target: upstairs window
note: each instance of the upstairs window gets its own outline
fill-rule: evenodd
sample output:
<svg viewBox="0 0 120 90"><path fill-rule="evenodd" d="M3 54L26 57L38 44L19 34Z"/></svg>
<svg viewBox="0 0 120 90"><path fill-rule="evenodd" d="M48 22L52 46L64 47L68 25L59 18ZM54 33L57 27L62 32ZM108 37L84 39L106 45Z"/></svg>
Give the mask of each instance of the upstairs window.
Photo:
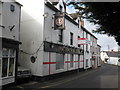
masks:
<svg viewBox="0 0 120 90"><path fill-rule="evenodd" d="M80 44L78 44L78 47L80 47ZM81 36L78 36L78 40L80 37Z"/></svg>
<svg viewBox="0 0 120 90"><path fill-rule="evenodd" d="M59 9L60 7L60 12L64 11L63 10L63 8L60 4Z"/></svg>
<svg viewBox="0 0 120 90"><path fill-rule="evenodd" d="M13 12L15 11L15 6L11 4L10 7L10 11Z"/></svg>
<svg viewBox="0 0 120 90"><path fill-rule="evenodd" d="M63 30L59 30L59 42L61 42L62 44L63 40Z"/></svg>
<svg viewBox="0 0 120 90"><path fill-rule="evenodd" d="M73 45L73 33L70 33L70 45Z"/></svg>

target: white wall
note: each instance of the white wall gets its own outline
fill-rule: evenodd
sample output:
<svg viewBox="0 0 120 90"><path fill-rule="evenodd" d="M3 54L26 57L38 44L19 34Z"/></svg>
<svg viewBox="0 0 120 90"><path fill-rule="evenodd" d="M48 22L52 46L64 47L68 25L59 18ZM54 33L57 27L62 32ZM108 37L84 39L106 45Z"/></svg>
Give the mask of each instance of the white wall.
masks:
<svg viewBox="0 0 120 90"><path fill-rule="evenodd" d="M42 71L43 65L42 67L43 59L43 36L44 16L43 18L44 12L44 0L30 0L29 2L25 0L21 0L20 2L23 6L22 8L21 23L20 36L20 40L22 43L21 47L20 45L20 50L24 50L22 51L29 53L27 54L26 54L22 52L20 52L19 63L23 66L27 68L31 68L29 69L31 70L33 75L40 76L42 76ZM32 56L36 57L36 62L34 63L32 63L30 59L31 57ZM35 52L39 49L40 49L36 54ZM29 54L31 55L28 55Z"/></svg>
<svg viewBox="0 0 120 90"><path fill-rule="evenodd" d="M19 24L20 25L19 21L20 23L20 12L21 8L20 10L21 6L19 4L12 2L2 2L2 4L0 0L0 25L4 26L5 28L0 27L0 37L3 37L8 39L12 39L18 41L19 41L19 26L20 28ZM15 77L13 76L14 77L1 78L1 75L0 75L0 86L3 85L9 84L10 83L14 83L15 81ZM0 74L1 74L3 73L1 71L2 67L2 57L1 59L2 55L1 57L2 53L2 41L0 41L0 65L1 63L0 68ZM11 4L15 6L15 11L13 12L11 12L10 8ZM11 28L14 24L15 26L11 32L10 30L10 26Z"/></svg>
<svg viewBox="0 0 120 90"><path fill-rule="evenodd" d="M79 29L78 26L74 24L67 19L65 19L65 30L63 30L63 43L61 43L61 44L65 45L68 45L72 47L78 47L78 36L83 37L82 33L83 34L83 32L82 32L80 27ZM46 6L45 7L45 14L46 12L48 13L48 17L44 18L44 24L45 22L44 29L44 37L43 41L44 40L51 42L60 44L60 42L59 41L59 30L53 30L55 29L51 27L54 27L54 18L53 20L55 12L55 11L52 10ZM50 74L63 72L64 71L76 69L78 68L78 62L74 62L74 64L73 68L70 68L70 63L64 63L64 67L64 69L56 70L56 64L51 64L50 67ZM46 64L42 67L44 67L43 73L45 74L43 75L49 75L49 70L48 72L49 66L50 65ZM43 57L44 62L49 62L49 57L48 59L49 53L50 52L44 52L44 59ZM51 53L51 58L52 56L51 62L56 62L56 53ZM73 45L70 45L70 32L73 33ZM70 61L70 54L65 54L65 61L63 62L67 61ZM78 55L75 55L74 53L74 61L78 61ZM80 62L80 66L81 64L80 68L84 67L83 66L83 62ZM81 61L83 61L83 58L81 54Z"/></svg>
<svg viewBox="0 0 120 90"><path fill-rule="evenodd" d="M0 1L0 25L2 25L2 3ZM0 27L0 37L2 37L2 27Z"/></svg>
<svg viewBox="0 0 120 90"><path fill-rule="evenodd" d="M5 2L3 3L2 12L2 25L6 27L4 29L3 27L2 33L2 37L3 37L11 39L15 39L15 40L19 41L19 25L20 17L19 19L20 15L20 5L17 4L13 2ZM15 11L13 12L10 11L10 6L11 4L15 6ZM11 32L10 30L10 26L11 28L14 24L15 26Z"/></svg>

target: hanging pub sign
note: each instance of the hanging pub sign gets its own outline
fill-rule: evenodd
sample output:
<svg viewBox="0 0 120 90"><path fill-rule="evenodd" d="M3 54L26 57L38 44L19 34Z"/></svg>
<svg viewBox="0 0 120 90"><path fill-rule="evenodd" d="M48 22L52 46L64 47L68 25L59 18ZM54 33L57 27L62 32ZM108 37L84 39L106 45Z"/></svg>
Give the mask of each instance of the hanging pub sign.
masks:
<svg viewBox="0 0 120 90"><path fill-rule="evenodd" d="M62 13L57 13L55 14L54 23L54 29L57 30L61 30L65 29L65 23L64 14Z"/></svg>

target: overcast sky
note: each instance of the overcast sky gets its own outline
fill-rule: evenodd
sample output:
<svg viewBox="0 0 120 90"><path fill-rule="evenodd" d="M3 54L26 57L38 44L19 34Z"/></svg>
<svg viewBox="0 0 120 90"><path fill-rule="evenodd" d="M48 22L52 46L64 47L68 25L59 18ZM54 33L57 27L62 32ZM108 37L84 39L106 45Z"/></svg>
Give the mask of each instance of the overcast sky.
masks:
<svg viewBox="0 0 120 90"><path fill-rule="evenodd" d="M98 39L98 43L101 47L101 50L104 51L109 50L107 49L112 50L118 50L118 46L114 38L113 37L109 37L106 35L97 34L93 33L93 35L95 35ZM85 20L85 28L92 33L92 29L93 31L95 29L95 25L92 24ZM68 8L67 6L67 12L70 13L74 13L75 12L74 7L69 6Z"/></svg>

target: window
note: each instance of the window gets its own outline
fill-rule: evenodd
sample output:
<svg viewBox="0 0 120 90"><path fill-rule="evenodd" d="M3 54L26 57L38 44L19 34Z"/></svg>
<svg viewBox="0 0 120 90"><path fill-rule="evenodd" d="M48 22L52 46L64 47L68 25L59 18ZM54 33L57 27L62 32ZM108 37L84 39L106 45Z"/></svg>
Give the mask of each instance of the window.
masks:
<svg viewBox="0 0 120 90"><path fill-rule="evenodd" d="M72 53L70 56L70 67L73 67L74 59L74 55Z"/></svg>
<svg viewBox="0 0 120 90"><path fill-rule="evenodd" d="M86 51L88 51L88 44L86 44Z"/></svg>
<svg viewBox="0 0 120 90"><path fill-rule="evenodd" d="M64 69L64 54L62 54L56 53L56 69Z"/></svg>
<svg viewBox="0 0 120 90"><path fill-rule="evenodd" d="M80 65L80 54L78 54L78 68Z"/></svg>
<svg viewBox="0 0 120 90"><path fill-rule="evenodd" d="M15 6L11 4L10 7L10 11L13 12L15 11Z"/></svg>
<svg viewBox="0 0 120 90"><path fill-rule="evenodd" d="M64 11L63 10L63 8L60 4L59 8L60 6L60 12Z"/></svg>
<svg viewBox="0 0 120 90"><path fill-rule="evenodd" d="M11 49L3 48L2 53L3 51L3 55L1 60L3 61L1 61L2 67L2 77L14 76L15 64L15 50Z"/></svg>
<svg viewBox="0 0 120 90"><path fill-rule="evenodd" d="M63 30L59 30L59 42L61 42L62 44L63 40Z"/></svg>
<svg viewBox="0 0 120 90"><path fill-rule="evenodd" d="M80 26L80 20L78 20L78 29Z"/></svg>
<svg viewBox="0 0 120 90"><path fill-rule="evenodd" d="M81 36L78 36L78 40L80 37ZM78 46L79 47L80 47L79 43Z"/></svg>
<svg viewBox="0 0 120 90"><path fill-rule="evenodd" d="M88 67L88 59L86 59L86 67Z"/></svg>
<svg viewBox="0 0 120 90"><path fill-rule="evenodd" d="M2 74L1 70L2 72L2 67L1 69L2 65L2 58L0 58L0 78Z"/></svg>
<svg viewBox="0 0 120 90"><path fill-rule="evenodd" d="M70 33L70 45L73 45L73 33Z"/></svg>
<svg viewBox="0 0 120 90"><path fill-rule="evenodd" d="M2 67L2 77L6 77L7 75L8 62L8 58L3 58Z"/></svg>

